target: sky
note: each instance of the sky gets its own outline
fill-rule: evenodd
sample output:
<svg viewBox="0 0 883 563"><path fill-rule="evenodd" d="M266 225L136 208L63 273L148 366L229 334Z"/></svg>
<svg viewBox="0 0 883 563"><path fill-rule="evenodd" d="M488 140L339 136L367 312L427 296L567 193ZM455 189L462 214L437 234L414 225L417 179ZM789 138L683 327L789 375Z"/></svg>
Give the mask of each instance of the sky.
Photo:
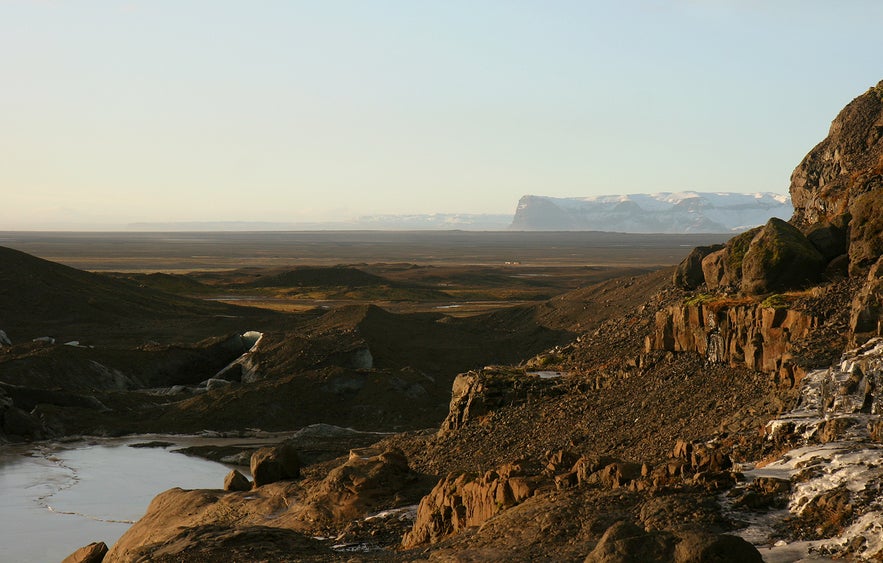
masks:
<svg viewBox="0 0 883 563"><path fill-rule="evenodd" d="M512 213L524 194L566 197L686 190L787 193L790 173L808 151L825 136L831 121L844 105L883 78L879 27L883 14L880 0L355 0L274 1L100 0L0 0L0 230L112 227L140 221L330 221L376 214L447 213Z"/></svg>

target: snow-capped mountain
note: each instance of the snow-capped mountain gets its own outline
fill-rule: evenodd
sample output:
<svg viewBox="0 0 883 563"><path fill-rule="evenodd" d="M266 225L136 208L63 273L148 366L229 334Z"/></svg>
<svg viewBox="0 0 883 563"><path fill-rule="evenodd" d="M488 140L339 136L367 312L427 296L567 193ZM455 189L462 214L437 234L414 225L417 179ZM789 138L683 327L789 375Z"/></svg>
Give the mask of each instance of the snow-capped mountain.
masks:
<svg viewBox="0 0 883 563"><path fill-rule="evenodd" d="M793 208L789 196L766 192L748 193L684 191L646 194L613 195L576 198L559 198L530 195L523 196L520 200L511 226L512 230L559 230L563 231L586 230L637 233L704 233L737 232L766 223L769 218L776 217L787 220L792 216Z"/></svg>

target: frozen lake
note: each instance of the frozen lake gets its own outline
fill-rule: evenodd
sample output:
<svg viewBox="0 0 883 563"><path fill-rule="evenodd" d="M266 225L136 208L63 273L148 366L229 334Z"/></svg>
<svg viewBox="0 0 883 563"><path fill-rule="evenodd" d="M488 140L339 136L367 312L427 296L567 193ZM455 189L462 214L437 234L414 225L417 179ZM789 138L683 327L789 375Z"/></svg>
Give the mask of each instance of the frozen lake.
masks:
<svg viewBox="0 0 883 563"><path fill-rule="evenodd" d="M0 450L0 537L4 561L39 562L59 561L79 547L95 541L103 541L110 546L144 513L155 495L172 487L221 489L229 466L172 452L167 448L133 448L128 445L165 438L158 436L65 443L48 443L24 446L3 446ZM172 437L167 440L178 442L181 437Z"/></svg>

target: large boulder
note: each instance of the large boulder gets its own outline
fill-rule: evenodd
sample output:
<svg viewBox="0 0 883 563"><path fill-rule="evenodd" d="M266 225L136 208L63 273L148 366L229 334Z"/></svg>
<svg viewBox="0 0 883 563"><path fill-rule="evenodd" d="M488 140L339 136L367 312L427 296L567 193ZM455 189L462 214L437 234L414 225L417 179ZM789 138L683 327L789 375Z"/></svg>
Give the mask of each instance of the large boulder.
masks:
<svg viewBox="0 0 883 563"><path fill-rule="evenodd" d="M254 486L257 487L278 481L296 479L300 476L301 462L296 447L287 441L275 446L260 448L252 454L250 465Z"/></svg>
<svg viewBox="0 0 883 563"><path fill-rule="evenodd" d="M760 226L738 234L729 240L722 249L711 252L702 259L701 265L705 282L708 288L712 290L720 288L724 289L737 286L742 278L743 259L752 241L760 231Z"/></svg>
<svg viewBox="0 0 883 563"><path fill-rule="evenodd" d="M675 549L673 560L677 563L704 563L708 562L723 563L762 563L763 559L757 548L747 541L737 536L725 534L718 535L714 534L697 532L684 532L678 534L680 540Z"/></svg>
<svg viewBox="0 0 883 563"><path fill-rule="evenodd" d="M648 531L630 522L620 521L608 528L597 545L587 557L584 563L762 563L763 560L759 552L752 544L737 536L690 531L680 531L675 533L668 531Z"/></svg>
<svg viewBox="0 0 883 563"><path fill-rule="evenodd" d="M673 283L677 286L687 290L695 289L705 281L703 266L703 261L705 257L712 253L723 249L724 245L701 246L694 248L682 262L678 265L673 276Z"/></svg>
<svg viewBox="0 0 883 563"><path fill-rule="evenodd" d="M754 295L797 288L819 279L826 264L824 257L818 251L797 228L777 218L772 218L752 240L741 263L742 277L741 289L743 293Z"/></svg>
<svg viewBox="0 0 883 563"><path fill-rule="evenodd" d="M677 540L673 534L666 532L648 532L632 523L620 521L608 528L597 545L585 559L585 563L672 563Z"/></svg>

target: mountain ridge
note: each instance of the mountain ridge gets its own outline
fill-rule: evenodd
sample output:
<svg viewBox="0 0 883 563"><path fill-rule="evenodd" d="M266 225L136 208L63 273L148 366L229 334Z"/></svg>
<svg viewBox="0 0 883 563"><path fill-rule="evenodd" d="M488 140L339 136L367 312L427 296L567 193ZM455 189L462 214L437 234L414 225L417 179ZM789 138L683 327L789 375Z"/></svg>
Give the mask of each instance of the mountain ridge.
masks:
<svg viewBox="0 0 883 563"><path fill-rule="evenodd" d="M739 232L764 223L772 216L788 220L793 211L789 196L770 192L747 193L683 191L561 198L547 196L525 195L520 199L510 229L517 230L587 230L638 233L706 233Z"/></svg>

